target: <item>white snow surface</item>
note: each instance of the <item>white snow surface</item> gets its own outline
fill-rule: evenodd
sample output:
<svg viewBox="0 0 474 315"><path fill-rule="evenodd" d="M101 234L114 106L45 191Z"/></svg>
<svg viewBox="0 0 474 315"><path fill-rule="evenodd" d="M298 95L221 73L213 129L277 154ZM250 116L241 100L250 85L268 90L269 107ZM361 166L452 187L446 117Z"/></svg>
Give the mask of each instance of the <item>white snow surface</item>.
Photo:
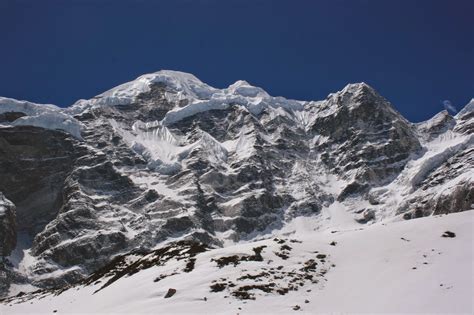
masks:
<svg viewBox="0 0 474 315"><path fill-rule="evenodd" d="M473 271L474 211L428 217L406 221L375 224L357 228L346 225L337 212L337 207L328 211L335 225L321 230L315 230L312 220L297 218L283 231L278 232L268 239L216 249L198 255L195 268L191 273L181 272L185 262L172 260L162 266L150 268L120 279L106 288L94 294L102 284L74 287L58 295L46 295L18 304L12 303L0 305L0 314L50 314L56 310L58 314L112 313L191 314L294 314L293 306L300 305L302 314L337 313L418 313L473 314ZM297 291L292 291L284 295L253 290L256 300L238 300L225 291L211 294L210 287L212 280L231 279L238 285L250 284L249 280L238 282L237 278L246 274L256 274L273 266L282 266L283 270L297 270L302 261L315 257L315 251L327 255L327 274L317 283L308 282ZM262 254L264 261L251 261L219 268L211 259L230 255L251 253L253 247L267 245ZM288 243L292 248L289 260L283 260L274 254L281 247L272 240L274 236L299 241ZM169 274L175 271L179 272L158 282L152 280L163 274ZM177 289L176 294L168 299L163 298L169 288ZM457 234L454 238L440 237L447 230ZM337 242L331 247L330 242ZM267 283L263 280L259 284Z"/></svg>
<svg viewBox="0 0 474 315"><path fill-rule="evenodd" d="M111 89L89 100L79 100L67 110L71 113L78 113L97 106L127 105L133 102L139 94L150 91L150 85L156 83L164 83L171 90L165 94L169 101L176 104L175 108L168 112L162 122L164 126L201 112L218 109L225 109L232 104L242 105L255 115L268 106L298 110L302 110L305 102L286 99L282 97L272 97L261 88L252 86L248 82L240 80L224 89L218 89L207 85L191 74L172 70L162 70L157 72L143 75L134 80ZM180 101L187 100L187 105L181 106Z"/></svg>
<svg viewBox="0 0 474 315"><path fill-rule="evenodd" d="M205 154L211 163L221 164L227 160L228 151L224 145L219 142L206 132L201 130L199 139L193 143L187 144L180 136L176 135L159 122L144 123L138 120L133 126L131 132L114 120L109 120L116 132L121 135L123 140L137 153L144 157L148 162L148 167L158 172L158 173L167 175L181 169L183 166L181 162L194 150L199 149Z"/></svg>
<svg viewBox="0 0 474 315"><path fill-rule="evenodd" d="M89 100L79 100L72 106L70 110L75 113L80 112L87 108L94 106L102 106L127 105L134 101L137 96L150 90L150 85L154 83L164 83L177 93L173 95L169 94L167 96L173 101L181 100L189 98L195 99L208 98L217 90L202 82L193 75L188 73L168 70L163 70L155 73L145 74L132 81L122 84L107 91Z"/></svg>
<svg viewBox="0 0 474 315"><path fill-rule="evenodd" d="M35 126L54 130L58 129L68 133L81 140L81 132L82 124L71 116L65 113L64 110L54 105L48 104L38 104L25 101L21 101L9 98L0 97L0 113L11 112L21 112L27 115L22 117L10 123L3 122L1 125L8 125L15 126L24 125Z"/></svg>

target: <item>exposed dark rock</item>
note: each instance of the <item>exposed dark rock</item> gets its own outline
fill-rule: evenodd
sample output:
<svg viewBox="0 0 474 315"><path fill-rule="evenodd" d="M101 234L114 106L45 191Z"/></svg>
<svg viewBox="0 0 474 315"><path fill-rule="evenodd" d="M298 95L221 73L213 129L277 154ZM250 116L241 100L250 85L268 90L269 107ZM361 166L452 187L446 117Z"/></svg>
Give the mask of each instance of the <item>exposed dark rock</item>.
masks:
<svg viewBox="0 0 474 315"><path fill-rule="evenodd" d="M0 113L0 123L5 122L12 122L18 119L19 118L26 116L26 114L22 112L3 112L5 113Z"/></svg>
<svg viewBox="0 0 474 315"><path fill-rule="evenodd" d="M189 258L186 264L186 266L184 270L182 271L187 272L188 272L188 273L192 271L193 270L194 270L196 259L194 258Z"/></svg>
<svg viewBox="0 0 474 315"><path fill-rule="evenodd" d="M367 185L375 185L390 182L403 168L411 153L420 151L421 147L414 131L409 123L398 113L394 110L389 102L375 92L371 87L362 83L347 86L344 90L329 97L324 107L320 108L318 112L331 111L331 115L324 115L320 118L314 120L311 126L312 130L322 135L327 136L329 140L319 145L318 149L326 152L322 154L322 160L337 173L342 174L354 168L359 169L354 183L337 198L343 200L354 193L364 193L367 189ZM381 160L380 157L387 157Z"/></svg>
<svg viewBox="0 0 474 315"><path fill-rule="evenodd" d="M248 274L247 274L236 279L239 281L247 279L253 280L258 279L264 277L268 277L269 275L270 274L266 272L262 272L254 275Z"/></svg>
<svg viewBox="0 0 474 315"><path fill-rule="evenodd" d="M10 201L0 192L0 260L3 260L3 257L6 257L10 255L11 251L15 248L17 240L16 212L15 205Z"/></svg>
<svg viewBox="0 0 474 315"><path fill-rule="evenodd" d="M227 283L215 283L210 286L211 290L211 292L220 292L225 290L227 286Z"/></svg>
<svg viewBox="0 0 474 315"><path fill-rule="evenodd" d="M311 259L311 260L306 261L304 265L305 265L301 270L306 272L315 271L316 271L317 266L318 264L315 260Z"/></svg>
<svg viewBox="0 0 474 315"><path fill-rule="evenodd" d="M442 235L442 237L448 238L452 238L456 237L456 234L453 232L449 231L445 231Z"/></svg>
<svg viewBox="0 0 474 315"><path fill-rule="evenodd" d="M62 132L27 126L19 126L12 128L0 129L0 175L0 189L8 199L12 201L16 206L19 230L27 230L34 235L43 229L45 225L56 217L63 203L63 192L65 180L72 170L77 153L76 147L77 141L68 135Z"/></svg>
<svg viewBox="0 0 474 315"><path fill-rule="evenodd" d="M180 241L152 251L139 251L131 252L130 254L118 256L101 268L94 272L88 277L80 282L84 284L92 284L103 278L108 278L107 282L100 287L96 292L101 290L123 277L132 275L142 270L150 268L154 266L161 265L172 259L179 260L187 259L189 264L189 260L194 258L198 254L203 252L209 249L204 244L188 241ZM171 275L162 275L154 280L157 282ZM131 256L134 257L138 256L142 258L127 259Z"/></svg>
<svg viewBox="0 0 474 315"><path fill-rule="evenodd" d="M255 298L254 294L249 292L249 291L256 290L260 290L264 292L269 293L273 292L274 288L274 285L268 284L262 284L260 285L247 285L239 287L235 290L233 291L232 295L233 295L238 298L243 300L248 299L254 300Z"/></svg>
<svg viewBox="0 0 474 315"><path fill-rule="evenodd" d="M176 294L177 290L173 288L169 288L165 296L163 297L165 298L169 298Z"/></svg>
<svg viewBox="0 0 474 315"><path fill-rule="evenodd" d="M371 209L365 209L360 215L356 217L356 221L360 223L366 223L375 219L375 210Z"/></svg>
<svg viewBox="0 0 474 315"><path fill-rule="evenodd" d="M262 250L267 246L259 246L261 247L257 247L253 248L254 254L255 255L241 255L243 256L236 255L221 257L216 259L212 259L217 263L217 265L221 268L230 264L237 266L240 262L245 261L263 261L263 258L261 254Z"/></svg>

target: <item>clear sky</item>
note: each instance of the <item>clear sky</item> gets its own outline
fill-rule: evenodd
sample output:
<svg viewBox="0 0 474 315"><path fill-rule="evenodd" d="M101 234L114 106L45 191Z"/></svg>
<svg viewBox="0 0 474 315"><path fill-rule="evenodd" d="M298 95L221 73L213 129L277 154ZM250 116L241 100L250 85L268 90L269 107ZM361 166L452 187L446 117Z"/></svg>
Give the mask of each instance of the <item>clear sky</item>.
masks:
<svg viewBox="0 0 474 315"><path fill-rule="evenodd" d="M459 111L474 95L474 0L311 0L264 1L260 0L162 0L0 0L0 96L66 106L81 98L89 98L121 83L132 80L141 74L166 69L178 70L192 73L208 84L222 89L240 78L263 88L273 95L303 100L323 100L329 93L342 89L347 83L364 81L373 86L411 121L425 120L443 109L443 101L449 100Z"/></svg>

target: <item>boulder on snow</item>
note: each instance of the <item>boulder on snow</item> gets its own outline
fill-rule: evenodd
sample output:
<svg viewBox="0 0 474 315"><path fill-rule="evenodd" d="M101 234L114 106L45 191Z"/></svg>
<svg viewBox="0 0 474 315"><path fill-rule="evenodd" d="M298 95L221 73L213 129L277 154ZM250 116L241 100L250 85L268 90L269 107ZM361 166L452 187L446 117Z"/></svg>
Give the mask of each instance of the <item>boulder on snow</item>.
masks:
<svg viewBox="0 0 474 315"><path fill-rule="evenodd" d="M375 210L371 209L365 209L360 213L358 214L356 218L355 218L357 222L362 223L366 223L370 221L375 219Z"/></svg>
<svg viewBox="0 0 474 315"><path fill-rule="evenodd" d="M453 232L449 231L445 231L442 235L442 237L448 238L452 238L456 237L456 234Z"/></svg>
<svg viewBox="0 0 474 315"><path fill-rule="evenodd" d="M168 291L164 297L165 298L169 298L173 296L176 292L177 290L173 288L169 288Z"/></svg>

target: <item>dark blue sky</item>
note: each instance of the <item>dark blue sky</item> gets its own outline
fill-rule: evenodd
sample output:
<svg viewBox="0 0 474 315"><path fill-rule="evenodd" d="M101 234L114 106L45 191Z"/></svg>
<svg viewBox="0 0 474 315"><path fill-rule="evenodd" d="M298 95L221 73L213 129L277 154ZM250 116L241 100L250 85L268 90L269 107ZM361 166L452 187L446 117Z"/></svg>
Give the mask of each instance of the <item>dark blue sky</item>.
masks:
<svg viewBox="0 0 474 315"><path fill-rule="evenodd" d="M241 78L263 88L273 95L304 100L318 100L352 82L366 81L390 100L399 111L412 121L424 120L442 109L442 100L449 100L459 109L474 96L474 1L470 0L381 0L261 1L257 0L213 1L170 0L166 1L138 0L123 1L119 0L0 0L0 95L10 97L67 106L80 98L89 98L119 84L133 79L141 74L166 69L189 71L208 84L222 88Z"/></svg>

